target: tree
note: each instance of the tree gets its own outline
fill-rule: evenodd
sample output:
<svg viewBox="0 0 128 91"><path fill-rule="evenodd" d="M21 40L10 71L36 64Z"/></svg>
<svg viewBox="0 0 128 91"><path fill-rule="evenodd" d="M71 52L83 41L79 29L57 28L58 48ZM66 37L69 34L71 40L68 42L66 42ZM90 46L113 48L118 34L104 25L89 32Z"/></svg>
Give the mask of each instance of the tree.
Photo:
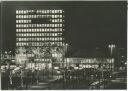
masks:
<svg viewBox="0 0 128 91"><path fill-rule="evenodd" d="M20 47L16 49L16 63L21 65L25 65L27 60L28 60L26 53L26 51L25 47Z"/></svg>

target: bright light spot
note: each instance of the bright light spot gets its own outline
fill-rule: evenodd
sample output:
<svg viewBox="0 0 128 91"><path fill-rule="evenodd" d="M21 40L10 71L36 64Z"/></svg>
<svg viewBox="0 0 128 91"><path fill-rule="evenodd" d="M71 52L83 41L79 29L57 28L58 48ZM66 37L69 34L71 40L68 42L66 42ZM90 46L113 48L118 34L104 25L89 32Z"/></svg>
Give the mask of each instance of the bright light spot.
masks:
<svg viewBox="0 0 128 91"><path fill-rule="evenodd" d="M83 65L83 69L84 68L87 66Z"/></svg>
<svg viewBox="0 0 128 91"><path fill-rule="evenodd" d="M71 62L69 61L71 60L67 59L67 63Z"/></svg>
<svg viewBox="0 0 128 91"><path fill-rule="evenodd" d="M5 51L5 54L7 54L7 51Z"/></svg>
<svg viewBox="0 0 128 91"><path fill-rule="evenodd" d="M54 67L54 69L59 69L59 67Z"/></svg>
<svg viewBox="0 0 128 91"><path fill-rule="evenodd" d="M12 62L15 62L15 60L12 60Z"/></svg>
<svg viewBox="0 0 128 91"><path fill-rule="evenodd" d="M48 64L50 69L51 67L52 69L52 64L51 63Z"/></svg>
<svg viewBox="0 0 128 91"><path fill-rule="evenodd" d="M60 71L57 71L58 74L60 74Z"/></svg>
<svg viewBox="0 0 128 91"><path fill-rule="evenodd" d="M74 69L78 69L78 67L74 67Z"/></svg>

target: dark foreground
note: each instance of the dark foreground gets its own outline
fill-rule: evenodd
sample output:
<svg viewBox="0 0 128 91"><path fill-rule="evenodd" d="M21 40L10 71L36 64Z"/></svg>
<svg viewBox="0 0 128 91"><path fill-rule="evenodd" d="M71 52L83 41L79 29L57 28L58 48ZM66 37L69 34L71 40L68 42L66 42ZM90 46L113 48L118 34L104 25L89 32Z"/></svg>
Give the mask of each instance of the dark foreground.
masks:
<svg viewBox="0 0 128 91"><path fill-rule="evenodd" d="M66 71L62 74L60 73L55 75L55 73L53 76L53 73L47 74L42 74L44 75L39 74L37 75L33 73L33 74L24 75L8 76L8 74L7 73L2 74L2 82L1 86L3 90L8 90L6 89L13 90L17 90L15 89L21 90L25 89L32 90L53 90L70 89L126 89L127 86L126 77L125 71L115 72L110 73L112 74L107 74L110 72L96 72L96 70L90 72L92 73L88 73L87 68L86 71L81 70L73 71ZM29 73L31 72L26 72ZM47 73L49 72L44 72Z"/></svg>

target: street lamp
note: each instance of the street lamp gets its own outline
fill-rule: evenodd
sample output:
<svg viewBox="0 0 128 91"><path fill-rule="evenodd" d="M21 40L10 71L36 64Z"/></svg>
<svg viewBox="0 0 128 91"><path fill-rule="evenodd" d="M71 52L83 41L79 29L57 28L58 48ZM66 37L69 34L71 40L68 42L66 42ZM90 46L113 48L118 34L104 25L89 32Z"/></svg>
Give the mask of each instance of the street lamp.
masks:
<svg viewBox="0 0 128 91"><path fill-rule="evenodd" d="M116 47L115 44L108 45L109 49L110 47L110 52L111 56L112 56L114 48Z"/></svg>
<svg viewBox="0 0 128 91"><path fill-rule="evenodd" d="M116 46L115 44L111 44L107 46L110 48L110 54L112 58L113 52L113 51Z"/></svg>
<svg viewBox="0 0 128 91"><path fill-rule="evenodd" d="M7 51L5 51L5 54L7 54Z"/></svg>
<svg viewBox="0 0 128 91"><path fill-rule="evenodd" d="M68 50L68 44L66 42L65 51L65 57ZM67 57L66 60L66 68L68 66L67 61Z"/></svg>
<svg viewBox="0 0 128 91"><path fill-rule="evenodd" d="M110 48L110 54L112 58L113 55L113 51L116 46L115 44L112 44L108 45L109 50ZM111 61L110 68L111 66L110 70L111 68L110 73L112 73L112 67L113 61L112 60L114 59L111 59Z"/></svg>

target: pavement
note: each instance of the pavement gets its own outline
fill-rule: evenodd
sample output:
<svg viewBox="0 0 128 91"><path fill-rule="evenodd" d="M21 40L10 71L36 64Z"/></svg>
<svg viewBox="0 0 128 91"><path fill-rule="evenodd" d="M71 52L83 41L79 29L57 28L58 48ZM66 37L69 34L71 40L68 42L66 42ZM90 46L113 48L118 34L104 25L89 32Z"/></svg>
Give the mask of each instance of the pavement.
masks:
<svg viewBox="0 0 128 91"><path fill-rule="evenodd" d="M32 85L27 89L29 90L47 90L49 87L49 83L45 82L39 82L38 84Z"/></svg>
<svg viewBox="0 0 128 91"><path fill-rule="evenodd" d="M28 90L47 90L52 88L52 83L57 79L55 78L51 79L48 79L44 81L41 81L36 84L34 84L30 86L29 86Z"/></svg>

